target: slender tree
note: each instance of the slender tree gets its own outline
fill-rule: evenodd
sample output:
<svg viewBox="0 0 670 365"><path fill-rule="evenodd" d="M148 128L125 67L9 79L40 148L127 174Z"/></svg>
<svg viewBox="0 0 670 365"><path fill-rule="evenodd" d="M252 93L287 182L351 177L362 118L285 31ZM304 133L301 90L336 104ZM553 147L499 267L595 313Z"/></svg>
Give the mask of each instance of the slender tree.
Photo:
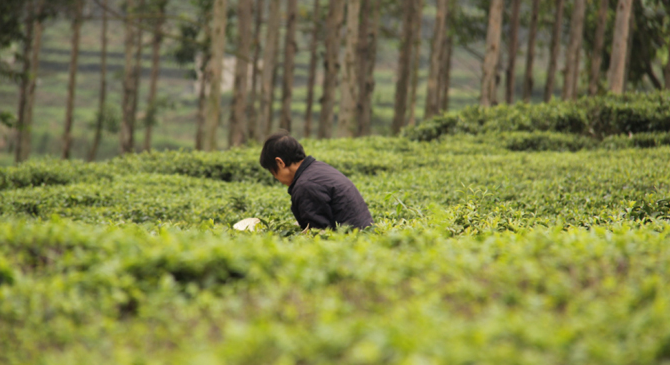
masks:
<svg viewBox="0 0 670 365"><path fill-rule="evenodd" d="M163 37L162 30L165 20L165 10L168 0L155 0L155 9L157 12L154 26L152 44L152 63L149 95L147 102L147 110L145 120L145 130L144 151L151 151L152 132L153 126L156 122L157 107L156 103L157 93L157 86L160 70L160 53Z"/></svg>
<svg viewBox="0 0 670 365"><path fill-rule="evenodd" d="M413 48L413 57L411 71L409 106L408 105L409 113L408 121L409 125L416 125L416 112L417 94L421 49L421 25L423 17L423 0L415 0L414 5L415 6L413 22L413 33L414 37Z"/></svg>
<svg viewBox="0 0 670 365"><path fill-rule="evenodd" d="M665 90L670 90L670 39L667 43L668 57L665 65L663 70L665 86Z"/></svg>
<svg viewBox="0 0 670 365"><path fill-rule="evenodd" d="M372 103L372 97L375 87L374 70L376 65L377 45L377 39L380 19L381 7L380 0L364 0L362 3L361 14L362 14L359 32L358 54L357 58L358 64L359 96L356 120L358 120L357 136L365 136L370 135L371 131Z"/></svg>
<svg viewBox="0 0 670 365"><path fill-rule="evenodd" d="M205 151L212 151L217 149L217 142L216 133L220 122L221 108L221 87L223 63L223 58L225 46L225 32L227 20L227 0L214 0L213 7L213 15L211 33L211 68L210 91L207 103L205 132L206 134L204 146Z"/></svg>
<svg viewBox="0 0 670 365"><path fill-rule="evenodd" d="M283 77L282 100L282 105L280 123L280 127L288 131L291 131L292 98L292 94L294 79L295 55L297 51L296 35L297 13L297 0L287 0L287 18L284 51L284 68Z"/></svg>
<svg viewBox="0 0 670 365"><path fill-rule="evenodd" d="M260 133L258 137L261 143L272 123L272 106L274 75L280 22L279 0L270 0L269 17L267 29L263 61L262 80L262 84L260 104L260 115L258 129Z"/></svg>
<svg viewBox="0 0 670 365"><path fill-rule="evenodd" d="M560 49L560 42L563 19L564 5L565 0L556 0L556 5L554 23L552 29L549 63L547 74L547 79L545 85L544 99L546 103L551 100L554 90L556 70Z"/></svg>
<svg viewBox="0 0 670 365"><path fill-rule="evenodd" d="M321 109L319 117L319 121L318 138L330 138L332 134L333 112L335 101L335 90L337 83L337 77L340 66L338 57L340 45L340 31L343 19L344 7L345 3L344 0L330 0L329 5L328 17L326 27L326 38L325 43L326 53L324 61L324 67L325 71L321 102Z"/></svg>
<svg viewBox="0 0 670 365"><path fill-rule="evenodd" d="M71 133L73 122L73 116L76 85L80 39L80 33L82 21L82 16L84 1L82 0L75 0L74 7L74 16L72 24L72 46L71 59L69 69L68 94L66 104L66 108L65 127L63 137L63 148L62 159L69 159L72 143L72 137Z"/></svg>
<svg viewBox="0 0 670 365"><path fill-rule="evenodd" d="M635 16L629 16L629 31L627 43L626 48L625 65L624 70L623 85L623 89L622 93L626 93L631 67L632 54L634 34L635 28ZM655 76L652 71L650 72L651 69L648 65L646 72L647 76L654 76L649 79L654 83ZM633 11L632 8L634 5L634 1L631 5L631 12ZM656 88L659 88L658 85L655 85ZM649 63L647 60L647 66ZM610 67L611 69L611 62ZM609 77L609 71L608 74ZM655 83L658 84L658 82Z"/></svg>
<svg viewBox="0 0 670 365"><path fill-rule="evenodd" d="M427 84L426 100L425 104L424 119L428 119L438 113L440 107L439 78L440 69L445 61L443 57L445 56L446 21L448 8L448 0L436 0L437 4L437 9L432 41L431 45L430 66Z"/></svg>
<svg viewBox="0 0 670 365"><path fill-rule="evenodd" d="M342 74L340 108L338 120L338 130L337 135L340 137L350 137L354 135L355 129L356 108L358 97L358 84L356 74L357 59L356 59L359 36L358 37L361 0L347 0L347 14L346 27L344 65ZM368 14L363 15L368 17Z"/></svg>
<svg viewBox="0 0 670 365"><path fill-rule="evenodd" d="M251 87L251 94L247 110L247 126L249 139L256 140L260 138L257 127L258 127L258 115L256 107L256 104L258 96L258 80L261 71L259 65L261 47L260 40L261 28L264 10L264 0L256 0L255 7L254 27L253 36L253 47L254 47L252 76Z"/></svg>
<svg viewBox="0 0 670 365"><path fill-rule="evenodd" d="M444 54L443 58L444 60L441 67L440 75L439 79L441 80L440 95L440 110L447 111L449 107L449 90L451 70L451 63L453 51L453 36L450 34L448 34L445 40L445 45L443 50Z"/></svg>
<svg viewBox="0 0 670 365"><path fill-rule="evenodd" d="M230 146L238 146L245 142L245 133L246 115L245 115L247 96L248 72L249 63L248 58L250 54L251 44L251 29L252 7L253 3L250 1L238 1L238 20L237 24L238 30L238 44L235 71L233 104L230 122L229 143Z"/></svg>
<svg viewBox="0 0 670 365"><path fill-rule="evenodd" d="M271 78L269 106L269 110L268 114L270 117L269 121L266 126L265 135L269 135L272 133L273 123L274 125L275 107L276 92L278 81L278 74L280 67L282 63L280 59L280 46L279 37L276 37L275 40L274 51L275 49L274 60L275 60Z"/></svg>
<svg viewBox="0 0 670 365"><path fill-rule="evenodd" d="M318 60L317 51L317 47L319 38L318 36L321 22L320 15L320 0L314 0L314 4L312 16L313 16L313 20L310 47L310 57L307 86L307 102L305 118L304 133L304 137L310 137L312 132L312 125L314 94L314 89L316 77L316 69Z"/></svg>
<svg viewBox="0 0 670 365"><path fill-rule="evenodd" d="M562 95L563 100L572 100L576 99L578 90L578 79L580 63L580 56L583 38L583 31L586 5L584 0L575 0L571 17L570 38L565 58L566 67Z"/></svg>
<svg viewBox="0 0 670 365"><path fill-rule="evenodd" d="M622 94L624 91L624 78L625 72L626 56L628 45L631 12L633 0L619 0L617 6L613 40L608 77L610 91L617 94Z"/></svg>
<svg viewBox="0 0 670 365"><path fill-rule="evenodd" d="M28 0L25 6L25 27L26 31L23 40L23 52L22 50L23 60L19 98L19 102L17 114L17 139L18 143L15 152L15 161L17 164L27 159L29 153L30 143L31 126L26 123L26 112L28 104L30 81L31 76L30 74L32 57L30 55L33 48L33 36L35 16L36 11L34 1Z"/></svg>
<svg viewBox="0 0 670 365"><path fill-rule="evenodd" d="M531 17L529 27L529 34L526 58L526 65L524 77L523 94L523 100L529 103L532 92L533 86L533 67L537 34L539 11L540 0L533 0Z"/></svg>
<svg viewBox="0 0 670 365"><path fill-rule="evenodd" d="M102 5L103 9L102 14L101 45L100 87L99 96L98 109L93 143L89 152L88 161L92 161L95 160L102 136L103 123L105 119L105 109L107 90L107 54L108 38L107 34L108 30L108 17L106 9L108 5L108 0L102 0Z"/></svg>
<svg viewBox="0 0 670 365"><path fill-rule="evenodd" d="M132 103L130 115L133 132L137 123L137 119L139 99L139 95L142 70L143 44L143 39L144 31L143 27L137 27L136 33L135 50L135 56L133 76ZM137 9L138 11L138 17L137 22L142 23L143 19L142 15L145 11L146 0L139 0ZM135 152L134 137L133 135L133 143L131 146L131 150Z"/></svg>
<svg viewBox="0 0 670 365"><path fill-rule="evenodd" d="M508 62L506 72L506 79L505 98L507 103L509 104L513 103L515 87L515 75L516 61L518 50L518 37L520 21L520 14L521 0L512 0L512 11L510 23L509 45L508 54Z"/></svg>
<svg viewBox="0 0 670 365"><path fill-rule="evenodd" d="M45 4L45 0L39 0L37 4L35 16L33 20L33 30L32 49L30 55L30 72L27 76L29 80L26 99L26 104L23 119L23 129L18 142L17 147L23 155L21 161L28 159L31 148L31 135L35 97L37 78L39 70L39 56L41 48L41 44L43 29L43 23Z"/></svg>
<svg viewBox="0 0 670 365"><path fill-rule="evenodd" d="M134 14L135 10L135 0L126 0L126 6L124 46L125 59L124 66L122 109L123 112L122 123L120 130L120 147L122 153L132 153L134 144L134 129L132 111L133 113L133 98L134 80L133 53L136 37L136 32L133 23L135 20Z"/></svg>
<svg viewBox="0 0 670 365"><path fill-rule="evenodd" d="M414 37L413 33L414 29L414 23L413 25L415 7L414 0L403 0L403 11L400 53L398 63L398 69L395 93L394 114L392 125L392 134L397 135L405 123L405 119L407 108L407 93L409 88L409 84L411 71L411 59Z"/></svg>
<svg viewBox="0 0 670 365"><path fill-rule="evenodd" d="M607 14L609 7L609 0L600 0L599 8L597 18L597 22L594 46L593 52L591 58L591 66L589 84L589 95L596 95L598 91L598 83L600 79L600 72L602 61L602 56L604 45L605 34L607 23Z"/></svg>
<svg viewBox="0 0 670 365"><path fill-rule="evenodd" d="M503 8L503 0L492 0L490 6L489 19L486 42L486 52L483 65L481 92L481 106L490 106L495 98L496 74L496 68L499 58Z"/></svg>
<svg viewBox="0 0 670 365"><path fill-rule="evenodd" d="M205 131L207 115L207 86L210 82L211 76L209 72L209 66L211 58L209 50L201 54L199 65L196 61L196 67L199 67L202 75L201 83L199 83L198 98L198 110L196 118L196 126L195 149L201 151L205 149Z"/></svg>

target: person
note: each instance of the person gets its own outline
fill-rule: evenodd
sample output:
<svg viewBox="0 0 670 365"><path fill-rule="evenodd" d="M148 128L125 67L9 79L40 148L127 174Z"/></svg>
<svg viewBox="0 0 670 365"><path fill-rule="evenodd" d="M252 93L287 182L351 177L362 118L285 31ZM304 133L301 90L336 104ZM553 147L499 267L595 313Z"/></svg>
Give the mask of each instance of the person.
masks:
<svg viewBox="0 0 670 365"><path fill-rule="evenodd" d="M282 131L269 136L264 144L260 157L260 165L270 172L278 181L287 186L292 202L291 210L302 229L312 228L323 229L346 225L361 229L373 225L373 220L366 203L355 185L344 175L333 167L310 156L306 156L302 145L286 131Z"/></svg>

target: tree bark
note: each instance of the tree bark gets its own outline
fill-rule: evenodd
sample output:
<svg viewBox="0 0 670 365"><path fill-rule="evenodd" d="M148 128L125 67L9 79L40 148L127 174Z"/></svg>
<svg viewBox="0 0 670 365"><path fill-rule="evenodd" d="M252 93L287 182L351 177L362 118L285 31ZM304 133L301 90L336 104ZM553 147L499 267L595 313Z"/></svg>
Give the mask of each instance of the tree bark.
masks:
<svg viewBox="0 0 670 365"><path fill-rule="evenodd" d="M445 54L443 57L444 61L441 68L440 79L442 84L440 94L440 109L443 111L447 111L449 107L449 91L450 85L451 63L453 51L453 39L450 33L446 38L445 42L445 46L444 50Z"/></svg>
<svg viewBox="0 0 670 365"><path fill-rule="evenodd" d="M123 89L123 97L122 101L123 119L119 134L120 138L120 143L121 153L130 153L133 151L134 139L134 129L132 113L133 105L134 72L133 63L133 50L136 38L134 24L135 3L134 0L126 0L125 34L124 41L124 51L125 55Z"/></svg>
<svg viewBox="0 0 670 365"><path fill-rule="evenodd" d="M94 138L91 149L89 152L88 161L90 162L95 160L102 136L103 123L105 119L105 109L107 90L107 82L106 78L107 70L107 52L108 38L107 34L108 30L108 18L106 9L108 5L108 0L103 0L101 40L101 66L99 100L97 117Z"/></svg>
<svg viewBox="0 0 670 365"><path fill-rule="evenodd" d="M359 95L356 120L358 120L357 136L365 136L370 135L371 131L372 105L372 97L375 87L374 70L376 65L377 47L377 40L380 17L380 0L364 0L361 9L362 14L371 14L371 16L363 16L360 26L359 33L358 58L359 67L358 71L359 89Z"/></svg>
<svg viewBox="0 0 670 365"><path fill-rule="evenodd" d="M407 96L411 70L411 58L413 46L414 34L413 36L414 26L413 22L415 6L413 4L414 0L403 0L403 7L402 32L401 38L400 53L398 63L398 70L395 93L394 114L394 118L392 124L392 134L397 135L405 123L405 119L407 108Z"/></svg>
<svg viewBox="0 0 670 365"><path fill-rule="evenodd" d="M589 84L589 95L596 95L598 91L598 85L600 78L600 70L602 62L602 55L604 47L604 40L607 23L607 13L609 6L609 0L600 0L599 8L597 18L597 24L595 37L594 48L591 59L591 66Z"/></svg>
<svg viewBox="0 0 670 365"><path fill-rule="evenodd" d="M297 12L297 0L287 0L287 18L284 51L284 65L282 95L282 106L280 122L280 128L291 131L292 117L292 94L294 79L295 55L297 51L296 34Z"/></svg>
<svg viewBox="0 0 670 365"><path fill-rule="evenodd" d="M256 108L256 104L258 96L257 89L259 74L260 74L259 63L261 46L260 41L260 35L264 9L264 0L257 0L255 6L255 14L253 40L254 49L253 60L252 80L251 85L251 94L247 109L247 122L248 138L252 140L259 140L258 123L258 113Z"/></svg>
<svg viewBox="0 0 670 365"><path fill-rule="evenodd" d="M515 68L518 49L518 37L520 21L520 10L521 0L513 0L512 5L512 13L510 23L510 27L508 59L508 63L506 73L506 87L505 98L507 103L509 104L513 103L515 88Z"/></svg>
<svg viewBox="0 0 670 365"><path fill-rule="evenodd" d="M445 61L443 58L445 55L446 20L448 8L448 0L437 0L437 8L436 17L431 49L430 64L429 73L427 81L427 89L424 115L424 119L428 119L438 113L440 105L439 81L440 67Z"/></svg>
<svg viewBox="0 0 670 365"><path fill-rule="evenodd" d="M33 47L33 40L35 16L35 5L33 1L29 0L26 4L26 12L25 25L26 33L23 42L23 51L22 49L23 60L17 117L17 126L16 135L17 145L15 151L15 161L17 164L27 159L29 154L30 144L31 126L26 123L26 111L28 107L30 80L35 75L30 75L32 58L31 54Z"/></svg>
<svg viewBox="0 0 670 365"><path fill-rule="evenodd" d="M280 59L280 46L279 37L276 37L274 49L275 49L274 61L274 65L272 73L271 84L270 88L269 113L270 117L269 122L266 126L265 135L268 136L272 133L273 123L274 125L276 91L278 80L278 72L282 63Z"/></svg>
<svg viewBox="0 0 670 365"><path fill-rule="evenodd" d="M414 13L414 29L413 31L414 35L413 58L412 64L410 98L408 124L414 126L416 123L416 112L417 90L418 85L421 47L421 28L423 4L423 0L415 0L414 6L416 7Z"/></svg>
<svg viewBox="0 0 670 365"><path fill-rule="evenodd" d="M247 96L247 81L249 64L248 59L251 47L251 29L252 7L253 3L250 1L238 1L238 46L235 70L233 108L230 121L229 146L239 146L244 143L246 138L245 133L246 115L245 115Z"/></svg>
<svg viewBox="0 0 670 365"><path fill-rule="evenodd" d="M608 77L610 91L616 94L622 94L624 91L624 79L626 63L626 55L628 47L628 43L632 4L632 0L618 0L615 23L614 28L614 32Z"/></svg>
<svg viewBox="0 0 670 365"><path fill-rule="evenodd" d="M664 76L664 82L665 90L670 90L670 40L667 45L668 49L668 59L663 70Z"/></svg>
<svg viewBox="0 0 670 365"><path fill-rule="evenodd" d="M482 70L481 99L481 105L486 107L490 106L495 98L493 94L495 92L496 78L496 68L498 61L500 48L503 8L503 0L491 0L486 43L486 52Z"/></svg>
<svg viewBox="0 0 670 365"><path fill-rule="evenodd" d="M632 13L629 19L629 30L626 53L625 62L625 68L623 80L623 92L625 93L627 89L629 78L630 69L632 53L633 43L634 38L633 34L635 30L634 28L635 24L635 17ZM631 13L633 12L634 0L631 6Z"/></svg>
<svg viewBox="0 0 670 365"><path fill-rule="evenodd" d="M357 56L357 51L359 36L359 20L361 0L347 0L346 40L344 60L344 66L342 71L341 94L337 133L338 137L351 137L355 134L356 108L358 97L358 83L356 77ZM368 17L368 14L363 15Z"/></svg>
<svg viewBox="0 0 670 365"><path fill-rule="evenodd" d="M580 63L580 56L583 38L583 31L585 11L585 0L575 0L571 17L570 34L570 38L565 59L566 66L562 96L562 100L575 100L578 92L578 79Z"/></svg>
<svg viewBox="0 0 670 365"><path fill-rule="evenodd" d="M28 159L31 149L31 133L33 121L33 114L35 98L36 85L39 69L39 56L41 48L43 28L43 23L40 18L44 10L45 0L39 0L36 13L37 17L34 21L33 40L30 64L31 67L29 79L28 92L23 124L24 128L18 143L21 149L22 155L22 161Z"/></svg>
<svg viewBox="0 0 670 365"><path fill-rule="evenodd" d="M66 104L66 109L65 126L63 138L63 148L62 159L69 159L70 157L72 141L72 137L71 133L73 121L74 104L76 87L76 81L78 61L80 40L80 31L82 22L83 0L77 0L74 5L75 11L72 27L72 48L71 59L69 69L68 94Z"/></svg>
<svg viewBox="0 0 670 365"><path fill-rule="evenodd" d="M563 19L564 5L565 0L556 0L556 6L554 22L552 29L549 63L548 68L546 84L545 83L544 101L549 102L554 93L555 79L556 72L560 49L560 42Z"/></svg>
<svg viewBox="0 0 670 365"><path fill-rule="evenodd" d="M203 76L199 86L198 101L198 110L196 120L195 150L201 151L204 150L205 140L206 113L207 103L207 96L206 91L210 76L208 70L211 57L207 51L206 53L202 54L201 63L196 67L199 67Z"/></svg>
<svg viewBox="0 0 670 365"><path fill-rule="evenodd" d="M307 102L305 118L304 133L304 137L309 138L312 132L312 126L314 90L316 75L316 68L318 60L317 52L318 36L320 28L320 0L314 0L313 17L312 39L310 45L310 58L307 90Z"/></svg>
<svg viewBox="0 0 670 365"><path fill-rule="evenodd" d="M531 17L529 27L529 35L526 58L526 66L524 78L523 97L524 102L529 102L532 94L533 84L533 68L538 22L540 0L533 0Z"/></svg>
<svg viewBox="0 0 670 365"><path fill-rule="evenodd" d="M272 120L272 103L274 72L276 60L277 46L279 34L280 21L279 0L270 0L269 18L268 22L263 60L262 83L260 109L261 109L258 128L259 132L259 142L263 142L265 135L270 128Z"/></svg>
<svg viewBox="0 0 670 365"><path fill-rule="evenodd" d="M324 67L325 71L321 102L321 109L319 117L319 121L318 138L330 138L332 134L333 114L333 110L335 102L335 91L337 84L337 77L340 66L339 60L340 36L340 31L343 19L345 0L330 0L327 24L327 33L325 42L326 54L324 61Z"/></svg>
<svg viewBox="0 0 670 365"><path fill-rule="evenodd" d="M156 107L157 86L160 70L160 50L162 43L162 29L165 19L165 8L167 4L167 0L159 0L157 3L158 17L154 26L154 31L152 45L152 64L149 95L147 102L147 110L145 120L145 130L144 151L151 151L152 132L153 126L156 122L157 106Z"/></svg>
<svg viewBox="0 0 670 365"><path fill-rule="evenodd" d="M211 68L210 91L207 103L204 149L209 152L217 149L217 142L216 133L220 122L221 108L221 88L223 60L225 45L225 31L227 20L227 0L214 0L213 9L213 25L211 31Z"/></svg>
<svg viewBox="0 0 670 365"><path fill-rule="evenodd" d="M132 93L133 95L132 110L130 114L133 127L133 132L137 123L137 119L140 87L142 66L143 46L143 28L138 28L136 35L137 35L135 54L135 62L133 80L133 89ZM137 22L141 23L143 20L142 15L145 8L146 0L139 0L138 7L139 11ZM134 143L134 133L133 134L133 143L131 146L132 152L136 151Z"/></svg>

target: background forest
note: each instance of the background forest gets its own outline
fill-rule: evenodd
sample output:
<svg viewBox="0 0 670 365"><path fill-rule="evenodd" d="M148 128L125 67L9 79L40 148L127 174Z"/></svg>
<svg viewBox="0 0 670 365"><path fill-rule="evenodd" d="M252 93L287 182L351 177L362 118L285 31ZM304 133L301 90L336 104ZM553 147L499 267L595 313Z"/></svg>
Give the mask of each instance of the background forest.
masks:
<svg viewBox="0 0 670 365"><path fill-rule="evenodd" d="M250 1L88 0L23 1L9 0L2 5L0 110L3 116L0 128L0 161L4 166L39 154L92 160L109 158L122 152L186 148L209 150L260 141L267 133L279 127L291 130L295 136L320 138L397 134L403 126L414 125L446 111L456 111L468 105L547 101L554 97L570 100L583 95L599 95L611 90L646 91L670 87L669 40L670 18L667 1L509 1L405 1L361 0L357 1L257 0ZM609 80L612 67L621 75L617 85Z"/></svg>

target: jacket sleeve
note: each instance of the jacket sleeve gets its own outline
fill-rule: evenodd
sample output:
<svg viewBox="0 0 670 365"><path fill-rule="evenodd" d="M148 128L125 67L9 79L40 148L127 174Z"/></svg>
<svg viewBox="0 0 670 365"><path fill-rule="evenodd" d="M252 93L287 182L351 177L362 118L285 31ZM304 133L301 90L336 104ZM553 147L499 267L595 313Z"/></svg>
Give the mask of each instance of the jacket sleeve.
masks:
<svg viewBox="0 0 670 365"><path fill-rule="evenodd" d="M293 202L292 210L302 229L308 228L317 228L321 229L325 228L332 227L334 219L330 204L331 198L326 189L320 186L310 185L302 187L299 191L296 191L293 197Z"/></svg>

